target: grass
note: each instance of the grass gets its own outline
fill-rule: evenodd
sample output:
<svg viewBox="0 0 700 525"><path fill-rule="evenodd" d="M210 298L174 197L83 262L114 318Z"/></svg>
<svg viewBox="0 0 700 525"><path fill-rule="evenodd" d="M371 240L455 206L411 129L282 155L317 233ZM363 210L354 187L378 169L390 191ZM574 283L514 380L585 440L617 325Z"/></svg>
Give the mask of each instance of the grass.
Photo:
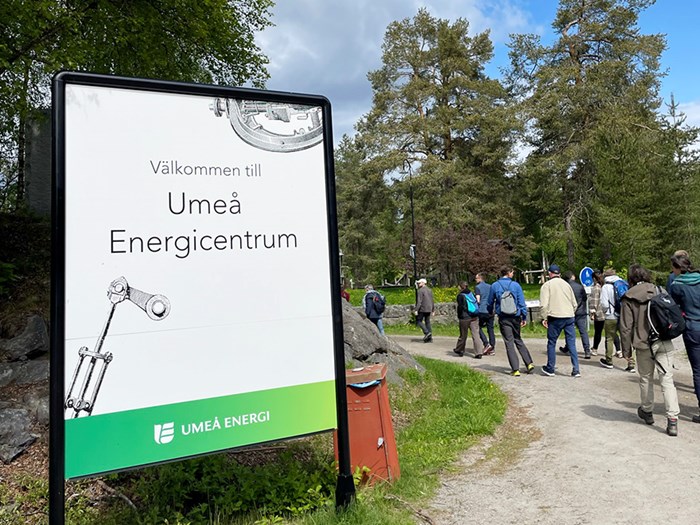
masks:
<svg viewBox="0 0 700 525"><path fill-rule="evenodd" d="M333 465L332 438L329 434L273 445L248 453L219 454L102 478L71 483L67 487L67 523L74 525L176 524L181 525L264 525L280 523L299 525L407 525L416 523L417 508L426 504L436 492L440 474L450 470L461 453L494 431L504 418L507 398L486 376L465 366L418 357L419 361L427 370L422 374L414 370L403 371L403 386L390 385L390 396L394 417L401 476L395 483L358 488L357 499L347 510L339 513L334 509L334 487L336 476ZM24 480L25 493L20 498L0 487L0 521L3 525L41 523L48 490L45 481Z"/></svg>
<svg viewBox="0 0 700 525"><path fill-rule="evenodd" d="M420 337L424 336L422 331L413 324L386 325L385 323L384 328L386 335L406 335ZM431 327L433 335L438 336L459 337L459 327L457 323L441 324L433 323ZM547 338L547 329L540 323L528 323L521 331L522 338ZM591 326L588 337L593 338L593 327ZM496 322L495 330L497 335L501 335Z"/></svg>

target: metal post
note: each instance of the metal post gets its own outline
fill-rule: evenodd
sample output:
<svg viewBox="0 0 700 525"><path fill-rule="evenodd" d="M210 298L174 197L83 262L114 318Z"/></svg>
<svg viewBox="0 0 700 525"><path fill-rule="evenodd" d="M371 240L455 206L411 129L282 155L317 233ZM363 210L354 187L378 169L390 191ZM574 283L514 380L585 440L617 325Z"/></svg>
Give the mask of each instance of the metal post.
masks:
<svg viewBox="0 0 700 525"><path fill-rule="evenodd" d="M409 187L410 203L411 215L412 237L412 247L413 269L413 280L415 292L416 302L417 300L417 289L415 285L417 280L417 255L416 244L415 227L414 204L413 194L412 179L411 171L409 166Z"/></svg>

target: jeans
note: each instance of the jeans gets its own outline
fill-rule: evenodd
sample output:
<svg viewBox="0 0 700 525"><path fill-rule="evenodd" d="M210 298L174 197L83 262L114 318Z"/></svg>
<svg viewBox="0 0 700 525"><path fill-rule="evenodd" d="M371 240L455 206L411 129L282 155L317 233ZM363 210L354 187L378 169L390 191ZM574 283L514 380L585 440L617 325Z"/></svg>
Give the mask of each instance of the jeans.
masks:
<svg viewBox="0 0 700 525"><path fill-rule="evenodd" d="M504 340L508 360L512 371L519 370L519 361L515 351L516 347L522 358L526 366L533 362L530 354L521 337L520 331L521 329L521 322L520 318L508 317L499 317L499 327Z"/></svg>
<svg viewBox="0 0 700 525"><path fill-rule="evenodd" d="M431 333L431 325L430 320L431 312L418 312L416 319L416 325L423 331L424 335Z"/></svg>
<svg viewBox="0 0 700 525"><path fill-rule="evenodd" d="M690 364L692 372L694 389L696 397L700 407L700 331L691 331L687 330L683 335L683 339Z"/></svg>
<svg viewBox="0 0 700 525"><path fill-rule="evenodd" d="M547 338L547 362L546 369L550 372L554 373L556 362L556 347L557 341L562 331L564 331L566 347L574 350L569 352L574 373L579 371L579 364L577 352L575 351L575 342L576 338L574 318L562 318L548 317Z"/></svg>
<svg viewBox="0 0 700 525"><path fill-rule="evenodd" d="M674 347L672 341L659 341L653 345L655 352L655 361L650 349L636 349L640 391L641 407L646 412L653 412L654 404L654 369L658 372L660 385L662 390L667 418L677 418L679 411L677 392L673 380L673 357Z"/></svg>
<svg viewBox="0 0 700 525"><path fill-rule="evenodd" d="M377 327L381 335L386 335L384 334L383 323L382 318L375 318L377 319L370 318L370 322L371 320Z"/></svg>
<svg viewBox="0 0 700 525"><path fill-rule="evenodd" d="M575 325L578 330L582 343L585 355L590 355L590 344L589 337L587 329L587 321L588 317L585 315L581 316L576 316L574 319ZM567 346L567 350L571 352L575 352L577 350L574 348L570 348Z"/></svg>
<svg viewBox="0 0 700 525"><path fill-rule="evenodd" d="M477 336L479 323L478 317L468 317L465 319L460 319L459 322L460 334L455 348L455 352L460 354L464 353L465 349L468 332L471 328L474 355L479 356L483 354L483 345L481 341Z"/></svg>
<svg viewBox="0 0 700 525"><path fill-rule="evenodd" d="M480 338L484 346L489 345L494 348L496 343L494 327L494 316L486 314L479 314L479 332ZM483 330L485 326L488 334L488 339Z"/></svg>

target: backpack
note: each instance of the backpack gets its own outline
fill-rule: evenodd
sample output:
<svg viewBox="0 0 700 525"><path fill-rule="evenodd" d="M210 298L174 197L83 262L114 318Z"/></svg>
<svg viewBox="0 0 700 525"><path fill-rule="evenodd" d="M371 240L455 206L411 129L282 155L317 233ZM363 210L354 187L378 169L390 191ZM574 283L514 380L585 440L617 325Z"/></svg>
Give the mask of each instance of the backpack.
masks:
<svg viewBox="0 0 700 525"><path fill-rule="evenodd" d="M648 304L647 311L647 317L650 328L650 333L649 338L650 344L658 340L667 341L677 337L682 334L685 329L685 322L680 307L666 291L661 288L657 287L657 295L651 298Z"/></svg>
<svg viewBox="0 0 700 525"><path fill-rule="evenodd" d="M373 306L375 310L378 314L383 314L385 310L386 302L385 297L376 292L372 296Z"/></svg>
<svg viewBox="0 0 700 525"><path fill-rule="evenodd" d="M467 312L471 317L477 314L479 309L478 304L474 295L470 292L469 294L462 293L466 300L466 308Z"/></svg>
<svg viewBox="0 0 700 525"><path fill-rule="evenodd" d="M501 295L500 306L500 310L502 315L506 315L513 316L517 315L518 309L516 299L514 294L510 289L510 282L508 288L504 290L503 294Z"/></svg>
<svg viewBox="0 0 700 525"><path fill-rule="evenodd" d="M624 295L629 289L629 285L627 281L623 279L618 279L612 283L613 288L614 292L614 309L615 313L619 316L621 309L621 300Z"/></svg>

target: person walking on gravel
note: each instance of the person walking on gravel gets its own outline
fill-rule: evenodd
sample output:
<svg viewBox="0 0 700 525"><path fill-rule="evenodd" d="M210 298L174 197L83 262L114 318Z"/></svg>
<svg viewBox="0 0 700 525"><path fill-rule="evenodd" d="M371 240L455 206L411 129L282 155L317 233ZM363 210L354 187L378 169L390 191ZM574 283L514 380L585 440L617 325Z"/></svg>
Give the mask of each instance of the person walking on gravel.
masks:
<svg viewBox="0 0 700 525"><path fill-rule="evenodd" d="M658 340L650 345L650 328L648 316L649 301L659 293L656 286L651 283L651 272L639 265L632 265L629 270L628 279L630 288L621 301L620 326L621 345L625 355L631 355L633 350L636 350L641 403L637 410L637 415L649 425L654 423L653 413L654 401L654 371L657 370L663 395L667 421L666 431L669 436L678 436L677 420L680 411L677 394L673 379L674 359L673 361L674 347L672 341Z"/></svg>

